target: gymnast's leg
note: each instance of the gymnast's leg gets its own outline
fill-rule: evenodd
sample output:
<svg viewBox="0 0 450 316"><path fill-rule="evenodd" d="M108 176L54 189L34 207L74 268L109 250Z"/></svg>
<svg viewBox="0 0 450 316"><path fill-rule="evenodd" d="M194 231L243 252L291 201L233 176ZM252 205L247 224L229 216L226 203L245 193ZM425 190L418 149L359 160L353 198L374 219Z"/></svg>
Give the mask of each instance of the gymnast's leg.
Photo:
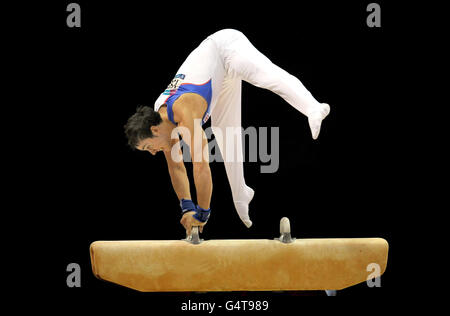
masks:
<svg viewBox="0 0 450 316"><path fill-rule="evenodd" d="M227 76L224 80L222 89L218 101L211 114L211 124L213 132L216 136L216 141L220 149L223 158L227 176L229 181L236 210L240 218L248 228L252 225L249 215L249 204L254 195L254 190L247 186L245 182L243 166L243 152L241 126L241 85L242 83L240 79ZM233 128L232 139L227 139L227 128ZM218 133L222 134L218 138Z"/></svg>
<svg viewBox="0 0 450 316"><path fill-rule="evenodd" d="M246 81L258 87L267 89L277 94L308 118L309 123L313 139L317 139L319 134L322 120L329 114L330 108L328 104L324 103L319 103L297 78L271 62L268 58L258 51L241 32L234 30L224 30L221 36L224 38L228 37L222 48L222 52L225 63L225 67L230 75L237 76Z"/></svg>

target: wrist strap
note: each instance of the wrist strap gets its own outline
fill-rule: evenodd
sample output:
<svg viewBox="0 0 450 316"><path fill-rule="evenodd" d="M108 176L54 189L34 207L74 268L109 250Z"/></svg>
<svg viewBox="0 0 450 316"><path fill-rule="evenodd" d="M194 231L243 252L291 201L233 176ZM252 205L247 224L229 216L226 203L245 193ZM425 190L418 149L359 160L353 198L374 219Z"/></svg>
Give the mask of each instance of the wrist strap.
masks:
<svg viewBox="0 0 450 316"><path fill-rule="evenodd" d="M180 205L183 215L185 212L192 211L196 211L196 207L192 200L186 199L181 199L180 201Z"/></svg>
<svg viewBox="0 0 450 316"><path fill-rule="evenodd" d="M197 205L196 214L193 215L194 218L199 221L204 223L205 222L209 219L211 211L210 207L208 210L203 209Z"/></svg>

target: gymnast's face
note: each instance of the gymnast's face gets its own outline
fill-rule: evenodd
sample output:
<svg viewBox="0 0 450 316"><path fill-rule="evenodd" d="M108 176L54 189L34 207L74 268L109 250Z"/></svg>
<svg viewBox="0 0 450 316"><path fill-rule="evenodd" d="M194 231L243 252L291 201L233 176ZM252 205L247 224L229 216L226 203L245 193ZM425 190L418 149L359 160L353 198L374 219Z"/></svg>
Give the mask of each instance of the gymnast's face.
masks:
<svg viewBox="0 0 450 316"><path fill-rule="evenodd" d="M157 126L151 126L152 134L155 135L151 138L146 138L140 141L136 148L142 151L147 151L154 155L160 151L165 151L170 150L170 139L167 132L163 127L159 125Z"/></svg>

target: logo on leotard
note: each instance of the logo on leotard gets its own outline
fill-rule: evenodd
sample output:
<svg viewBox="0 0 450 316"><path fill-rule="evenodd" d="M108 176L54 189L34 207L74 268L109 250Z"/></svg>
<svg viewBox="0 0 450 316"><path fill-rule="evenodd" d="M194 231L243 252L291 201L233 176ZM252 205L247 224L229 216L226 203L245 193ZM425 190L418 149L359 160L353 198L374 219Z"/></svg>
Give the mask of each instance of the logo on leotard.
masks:
<svg viewBox="0 0 450 316"><path fill-rule="evenodd" d="M163 93L165 95L171 95L175 94L177 90L181 84L184 80L185 76L184 74L177 74L173 80L171 82Z"/></svg>

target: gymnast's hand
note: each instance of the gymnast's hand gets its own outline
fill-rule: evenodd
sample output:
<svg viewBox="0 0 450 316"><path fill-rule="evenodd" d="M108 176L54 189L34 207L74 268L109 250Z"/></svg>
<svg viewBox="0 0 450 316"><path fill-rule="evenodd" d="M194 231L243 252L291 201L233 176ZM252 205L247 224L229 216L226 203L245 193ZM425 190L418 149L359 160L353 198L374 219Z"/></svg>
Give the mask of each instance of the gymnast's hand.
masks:
<svg viewBox="0 0 450 316"><path fill-rule="evenodd" d="M195 226L199 226L199 232L201 233L203 232L203 228L206 224L208 222L201 222L193 217L197 212L195 211L189 211L184 213L180 222L186 230L187 236L191 235L192 227Z"/></svg>

